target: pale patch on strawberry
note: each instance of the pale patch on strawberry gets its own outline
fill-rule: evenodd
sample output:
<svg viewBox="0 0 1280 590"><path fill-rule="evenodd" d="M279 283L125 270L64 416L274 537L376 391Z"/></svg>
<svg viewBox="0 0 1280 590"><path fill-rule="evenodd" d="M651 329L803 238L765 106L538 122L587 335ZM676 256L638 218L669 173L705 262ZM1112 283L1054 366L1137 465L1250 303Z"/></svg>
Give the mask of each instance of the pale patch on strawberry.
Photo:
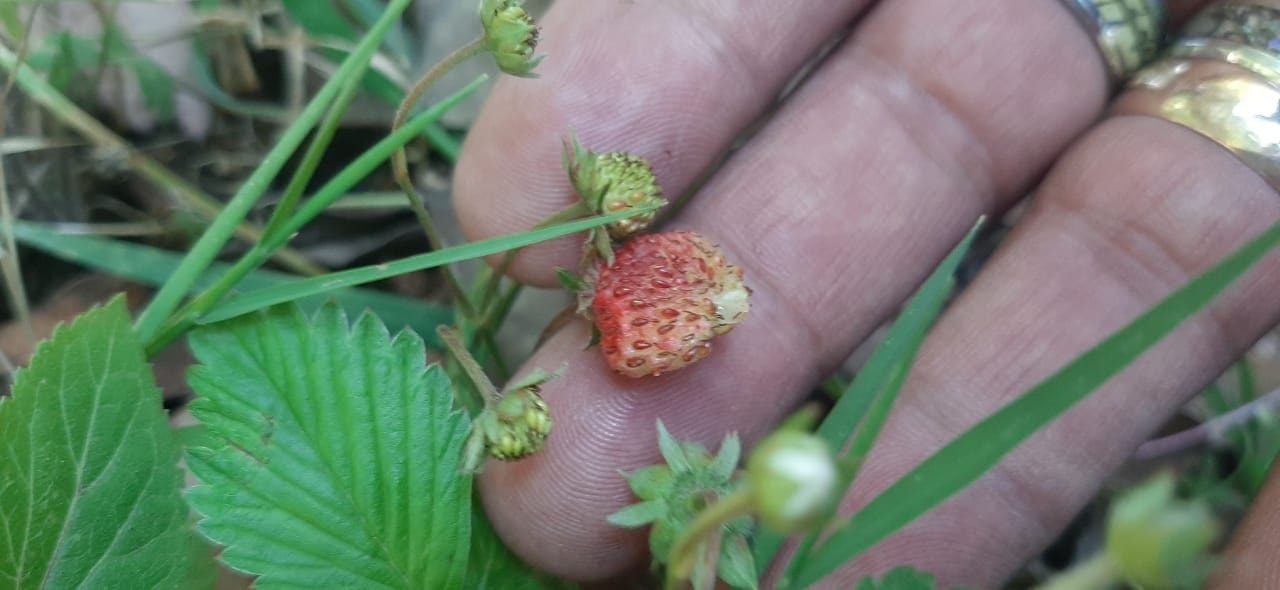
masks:
<svg viewBox="0 0 1280 590"><path fill-rule="evenodd" d="M693 232L677 231L637 237L617 250L612 264L600 263L595 270L595 290L590 307L600 333L600 347L610 367L620 374L631 377L658 375L681 368L706 357L710 353L713 337L729 332L748 313L750 290L742 283L742 269L727 262L720 250L707 239Z"/></svg>

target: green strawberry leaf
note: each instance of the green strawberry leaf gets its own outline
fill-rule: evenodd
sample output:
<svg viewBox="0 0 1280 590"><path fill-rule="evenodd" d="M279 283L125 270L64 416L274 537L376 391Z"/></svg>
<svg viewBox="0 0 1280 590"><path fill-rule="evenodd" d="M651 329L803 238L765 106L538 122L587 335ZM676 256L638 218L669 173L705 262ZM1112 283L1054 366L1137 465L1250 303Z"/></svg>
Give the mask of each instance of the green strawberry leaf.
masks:
<svg viewBox="0 0 1280 590"><path fill-rule="evenodd" d="M181 499L177 449L152 374L133 331L123 298L117 297L105 306L91 310L39 346L29 367L17 373L12 397L0 400L0 475L0 588L179 588L186 577L191 549L186 509Z"/></svg>
<svg viewBox="0 0 1280 590"><path fill-rule="evenodd" d="M466 572L471 531L471 480L458 472L469 423L463 413L454 411L451 384L438 365L426 366L424 341L408 330L392 338L377 317L366 313L351 327L341 309L327 304L309 321L294 305L282 306L197 331L189 340L200 365L192 369L189 381L200 397L190 408L216 443L188 448L187 463L202 484L187 493L192 506L203 516L198 528L214 542L227 546L220 558L229 567L258 576L258 588L459 588Z"/></svg>

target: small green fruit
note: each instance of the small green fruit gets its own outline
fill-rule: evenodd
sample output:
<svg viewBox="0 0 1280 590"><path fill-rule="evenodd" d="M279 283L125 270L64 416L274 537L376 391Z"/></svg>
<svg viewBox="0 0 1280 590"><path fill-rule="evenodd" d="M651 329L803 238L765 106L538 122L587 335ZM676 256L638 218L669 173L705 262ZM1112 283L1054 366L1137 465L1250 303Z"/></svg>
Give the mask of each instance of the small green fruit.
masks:
<svg viewBox="0 0 1280 590"><path fill-rule="evenodd" d="M755 510L764 525L778 532L789 533L809 529L818 525L829 512L836 499L837 469L830 450L823 441L812 435L795 431L784 430L776 432L761 443L747 461L747 481L751 488Z"/></svg>
<svg viewBox="0 0 1280 590"><path fill-rule="evenodd" d="M523 7L521 0L481 0L480 16L484 32L486 49L492 54L500 70L508 74L523 77L533 77L532 71L543 57L533 55L539 39L538 30L532 18Z"/></svg>
<svg viewBox="0 0 1280 590"><path fill-rule="evenodd" d="M1220 526L1204 500L1180 500L1175 497L1175 482L1173 476L1166 473L1126 493L1115 502L1108 517L1106 533L1106 553L1110 561L1125 579L1135 586L1151 590L1199 587L1211 565L1211 559L1207 552L1220 532Z"/></svg>
<svg viewBox="0 0 1280 590"><path fill-rule="evenodd" d="M571 138L565 145L565 165L574 189L592 211L598 214L611 214L633 209L660 207L667 203L650 164L642 158L625 152L596 153L584 148ZM656 210L606 225L609 236L616 240L625 240L648 228L656 218Z"/></svg>

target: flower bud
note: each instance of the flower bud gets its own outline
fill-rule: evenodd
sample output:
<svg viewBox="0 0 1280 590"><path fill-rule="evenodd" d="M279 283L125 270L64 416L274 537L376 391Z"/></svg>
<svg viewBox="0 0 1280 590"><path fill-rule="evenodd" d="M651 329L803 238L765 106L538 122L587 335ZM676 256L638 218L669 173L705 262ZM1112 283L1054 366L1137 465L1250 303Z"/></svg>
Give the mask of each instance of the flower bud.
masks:
<svg viewBox="0 0 1280 590"><path fill-rule="evenodd" d="M752 454L747 463L747 480L752 492L755 511L764 525L780 533L790 533L811 528L820 524L836 500L837 470L831 452L823 441L812 435L795 431L778 431L763 441Z"/></svg>
<svg viewBox="0 0 1280 590"><path fill-rule="evenodd" d="M538 40L538 30L532 18L521 5L521 0L482 0L480 14L484 32L486 49L493 55L499 69L508 74L523 77L533 77L532 71L541 60L542 56L533 56Z"/></svg>
<svg viewBox="0 0 1280 590"><path fill-rule="evenodd" d="M1175 483L1172 475L1164 474L1150 482L1129 491L1115 501L1108 518L1106 530L1106 554L1119 573L1133 585L1151 590L1200 586L1195 580L1203 581L1211 565L1207 551L1221 531L1219 525L1204 500L1180 500L1175 497Z"/></svg>
<svg viewBox="0 0 1280 590"><path fill-rule="evenodd" d="M551 430L552 422L548 408L540 394L538 386L529 386L505 393L492 410L499 428L497 435L488 437L488 446L490 455L501 460L518 460L537 452L543 447L545 441Z"/></svg>
<svg viewBox="0 0 1280 590"><path fill-rule="evenodd" d="M464 452L464 471L477 472L486 455L506 462L523 459L541 450L553 425L547 405L541 396L537 385L529 385L507 392L495 403L484 409L475 419Z"/></svg>
<svg viewBox="0 0 1280 590"><path fill-rule="evenodd" d="M665 206L666 200L649 163L642 158L625 152L611 152L600 154L582 148L575 140L571 140L571 145L566 146L566 165L574 188L591 210L598 214L616 213L630 209ZM617 240L624 240L649 227L656 217L656 210L609 224L606 228L610 236Z"/></svg>

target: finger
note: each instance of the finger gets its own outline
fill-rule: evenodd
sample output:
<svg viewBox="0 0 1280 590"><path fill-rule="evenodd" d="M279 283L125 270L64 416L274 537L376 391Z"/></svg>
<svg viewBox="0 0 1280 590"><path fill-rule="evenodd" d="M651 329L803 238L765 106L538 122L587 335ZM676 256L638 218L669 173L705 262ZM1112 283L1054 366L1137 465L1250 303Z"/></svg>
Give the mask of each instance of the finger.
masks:
<svg viewBox="0 0 1280 590"><path fill-rule="evenodd" d="M739 430L750 440L761 433L891 311L981 212L1008 204L1066 142L1096 116L1105 95L1105 71L1095 48L1067 10L1056 2L955 3L944 0L893 0L877 6L848 45L841 47L756 138L734 158L678 221L721 242L729 258L742 264L755 295L750 318L717 344L711 358L683 371L657 379L627 381L609 376L595 350L583 351L584 328L557 335L530 362L537 367L570 363L570 375L545 389L559 428L542 454L512 466L495 466L485 476L483 491L495 524L514 549L535 565L576 579L608 576L643 561L643 534L610 528L604 517L632 501L618 471L656 462L654 421L661 417L676 435L714 445L727 430Z"/></svg>
<svg viewBox="0 0 1280 590"><path fill-rule="evenodd" d="M574 131L588 147L606 151L623 148L650 160L665 191L674 197L720 154L734 137L777 96L785 82L806 59L855 16L871 0L838 0L806 4L802 10L765 0L716 2L561 0L543 20L540 50L549 56L537 69L538 80L501 79L470 132L455 174L456 209L464 232L476 239L523 231L575 201L560 161L562 140ZM513 264L514 276L543 286L555 284L553 267L573 267L580 248L572 239L527 248Z"/></svg>
<svg viewBox="0 0 1280 590"><path fill-rule="evenodd" d="M1280 538L1280 470L1273 465L1266 484L1254 501L1248 513L1236 531L1226 553L1224 563L1208 584L1210 588L1224 590L1236 588L1271 588L1280 587L1280 555L1275 549Z"/></svg>
<svg viewBox="0 0 1280 590"><path fill-rule="evenodd" d="M856 509L950 439L1063 366L1280 217L1280 198L1261 178L1211 141L1165 121L1138 116L1107 120L1064 157L1041 187L1036 205L977 280L946 314L925 344L901 398L845 507ZM1132 450L1272 325L1280 313L1272 294L1280 285L1280 259L1273 255L1205 311L1192 319L1078 407L1036 434L995 469L942 507L873 550L843 580L905 562L936 572L945 584L995 585L1052 539Z"/></svg>

